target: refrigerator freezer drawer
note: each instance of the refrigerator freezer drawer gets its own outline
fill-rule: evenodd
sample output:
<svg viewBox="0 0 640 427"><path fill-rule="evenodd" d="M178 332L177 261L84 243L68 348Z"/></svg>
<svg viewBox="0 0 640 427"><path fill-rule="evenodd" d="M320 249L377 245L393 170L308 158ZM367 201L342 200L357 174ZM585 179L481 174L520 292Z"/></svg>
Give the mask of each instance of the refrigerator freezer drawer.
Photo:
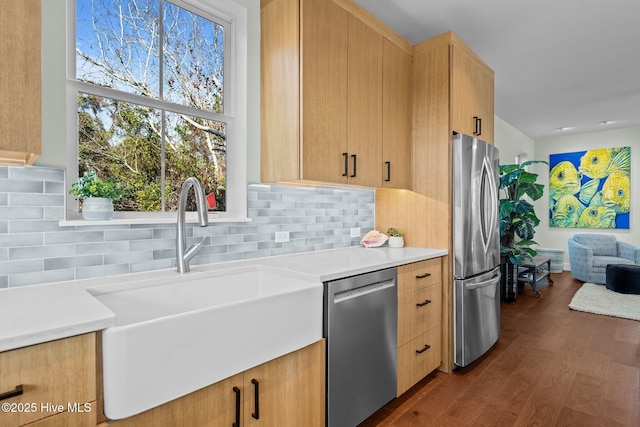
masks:
<svg viewBox="0 0 640 427"><path fill-rule="evenodd" d="M461 367L466 366L482 355L496 343L500 330L500 297L499 290L500 274L499 267L490 272L467 280L454 280L454 365Z"/></svg>

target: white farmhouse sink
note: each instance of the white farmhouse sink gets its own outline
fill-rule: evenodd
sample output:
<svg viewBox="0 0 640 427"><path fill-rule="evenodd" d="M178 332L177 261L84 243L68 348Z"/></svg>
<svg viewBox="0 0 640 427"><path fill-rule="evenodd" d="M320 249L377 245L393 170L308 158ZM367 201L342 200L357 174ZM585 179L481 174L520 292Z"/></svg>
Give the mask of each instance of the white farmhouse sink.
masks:
<svg viewBox="0 0 640 427"><path fill-rule="evenodd" d="M116 325L102 332L103 355L104 409L108 418L117 419L128 417L164 403L315 342L322 338L322 284L303 275L262 266L253 266L247 268L183 274L171 274L159 281L141 281L123 285L96 287L88 291L116 314Z"/></svg>

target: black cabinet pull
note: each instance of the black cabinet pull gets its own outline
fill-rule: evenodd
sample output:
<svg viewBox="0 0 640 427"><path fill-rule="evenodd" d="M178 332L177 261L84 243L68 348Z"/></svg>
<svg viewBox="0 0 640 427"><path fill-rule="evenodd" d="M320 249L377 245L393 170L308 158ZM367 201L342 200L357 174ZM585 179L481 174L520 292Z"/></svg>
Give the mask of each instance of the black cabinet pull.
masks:
<svg viewBox="0 0 640 427"><path fill-rule="evenodd" d="M351 177L356 177L356 171L357 159L357 155L353 154L351 156L353 160L353 175L352 173Z"/></svg>
<svg viewBox="0 0 640 427"><path fill-rule="evenodd" d="M424 348L423 348L420 350L416 350L416 354L420 354L424 352L430 348L430 346L426 344L425 344Z"/></svg>
<svg viewBox="0 0 640 427"><path fill-rule="evenodd" d="M342 153L343 157L344 155L344 173L341 175L345 177L348 176L348 153Z"/></svg>
<svg viewBox="0 0 640 427"><path fill-rule="evenodd" d="M23 385L17 385L14 390L0 394L0 400L4 400L9 399L13 397L19 396L23 394Z"/></svg>
<svg viewBox="0 0 640 427"><path fill-rule="evenodd" d="M427 299L422 303L416 303L417 308L418 307L422 307L430 303L431 303L431 301Z"/></svg>
<svg viewBox="0 0 640 427"><path fill-rule="evenodd" d="M386 177L385 181L388 182L391 180L390 174L391 168L391 162L389 161L385 162L385 163L387 170L387 179Z"/></svg>
<svg viewBox="0 0 640 427"><path fill-rule="evenodd" d="M416 279L420 279L428 277L432 274L429 273L426 273L422 275L416 275Z"/></svg>
<svg viewBox="0 0 640 427"><path fill-rule="evenodd" d="M256 379L252 379L251 382L254 386L254 406L255 412L251 414L252 417L257 420L259 419L259 383Z"/></svg>
<svg viewBox="0 0 640 427"><path fill-rule="evenodd" d="M236 406L235 411L235 421L232 425L232 427L240 427L240 421L241 399L241 392L239 388L235 386L232 389L235 394L235 402Z"/></svg>
<svg viewBox="0 0 640 427"><path fill-rule="evenodd" d="M474 123L474 130L473 134L479 136L482 134L482 128L481 119L479 116L475 116L473 117Z"/></svg>

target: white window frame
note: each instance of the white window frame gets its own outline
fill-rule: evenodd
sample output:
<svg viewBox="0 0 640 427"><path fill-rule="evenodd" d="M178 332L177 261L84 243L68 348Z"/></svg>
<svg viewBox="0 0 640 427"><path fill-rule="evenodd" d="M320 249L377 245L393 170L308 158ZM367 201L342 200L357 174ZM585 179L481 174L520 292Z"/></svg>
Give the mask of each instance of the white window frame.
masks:
<svg viewBox="0 0 640 427"><path fill-rule="evenodd" d="M223 120L227 127L227 141L226 212L209 212L209 222L247 220L247 43L247 8L231 0L168 0L177 5L191 11L201 10L228 22L231 35L229 43L225 42L225 49L229 50L224 70L225 91ZM91 86L91 93L106 97L113 97L116 92L119 100L132 102L130 94L106 89L101 89L76 80L76 67L75 0L66 0L67 16L67 82L66 86L67 130L67 191L78 176L77 111L77 94L86 90L87 86ZM115 213L113 221L138 223L175 222L176 212L130 212L120 211ZM82 218L77 209L77 203L71 195L67 194L66 203L66 217L69 222ZM193 114L189 107L182 109L178 106L173 111L189 114ZM155 100L149 99L146 104L153 106ZM188 215L189 220L196 215Z"/></svg>

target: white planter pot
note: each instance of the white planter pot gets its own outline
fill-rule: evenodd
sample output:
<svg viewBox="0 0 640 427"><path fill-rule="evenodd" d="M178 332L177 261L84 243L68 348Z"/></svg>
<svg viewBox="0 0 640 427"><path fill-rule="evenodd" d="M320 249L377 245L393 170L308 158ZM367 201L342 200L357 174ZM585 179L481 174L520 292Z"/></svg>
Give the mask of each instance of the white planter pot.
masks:
<svg viewBox="0 0 640 427"><path fill-rule="evenodd" d="M83 200L82 205L82 216L84 220L93 221L111 220L113 218L114 212L112 200L108 198L103 198L91 197Z"/></svg>
<svg viewBox="0 0 640 427"><path fill-rule="evenodd" d="M393 236L389 238L388 245L391 248L402 248L404 245L404 241L403 237L395 237Z"/></svg>

